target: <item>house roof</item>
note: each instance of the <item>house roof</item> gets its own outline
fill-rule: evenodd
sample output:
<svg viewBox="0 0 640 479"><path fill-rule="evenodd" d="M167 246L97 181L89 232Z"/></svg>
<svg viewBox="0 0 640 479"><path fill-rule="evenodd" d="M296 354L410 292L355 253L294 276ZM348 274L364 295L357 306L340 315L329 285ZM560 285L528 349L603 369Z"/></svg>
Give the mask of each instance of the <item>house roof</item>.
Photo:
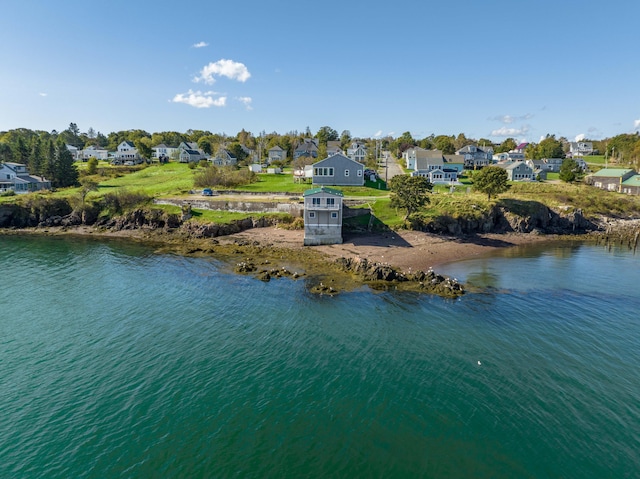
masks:
<svg viewBox="0 0 640 479"><path fill-rule="evenodd" d="M635 175L622 182L622 185L627 186L629 186L640 187L640 175Z"/></svg>
<svg viewBox="0 0 640 479"><path fill-rule="evenodd" d="M322 187L307 190L303 193L303 197L308 196L322 192L324 192L337 196L343 197L345 195L339 190L335 189L322 186Z"/></svg>
<svg viewBox="0 0 640 479"><path fill-rule="evenodd" d="M285 151L279 146L277 145L273 147L268 150L269 151Z"/></svg>
<svg viewBox="0 0 640 479"><path fill-rule="evenodd" d="M509 170L517 168L523 165L527 168L532 169L532 168L523 161L517 161L513 162L504 164L499 163L495 165L504 168L505 170Z"/></svg>
<svg viewBox="0 0 640 479"><path fill-rule="evenodd" d="M600 170L592 175L594 177L607 177L612 178L621 177L633 171L632 169L616 168L605 168Z"/></svg>
<svg viewBox="0 0 640 479"><path fill-rule="evenodd" d="M464 156L462 155L444 155L444 160L446 163L457 164L455 163L463 164L464 162Z"/></svg>
<svg viewBox="0 0 640 479"><path fill-rule="evenodd" d="M360 167L360 168L364 169L364 165L342 154L337 153L319 161L313 164L314 167L326 162L330 164L334 163L337 160L344 160L354 164L354 166Z"/></svg>

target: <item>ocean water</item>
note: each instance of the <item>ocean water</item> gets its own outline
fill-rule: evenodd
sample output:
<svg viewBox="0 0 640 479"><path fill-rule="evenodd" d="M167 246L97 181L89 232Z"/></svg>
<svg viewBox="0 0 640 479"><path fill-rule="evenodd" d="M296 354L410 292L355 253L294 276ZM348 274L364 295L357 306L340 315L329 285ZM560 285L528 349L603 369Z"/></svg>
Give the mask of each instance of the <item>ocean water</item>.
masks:
<svg viewBox="0 0 640 479"><path fill-rule="evenodd" d="M469 285L471 292L456 300L407 293L356 291L332 298L310 295L304 280L282 279L264 283L251 277L229 274L227 266L211 258L188 258L156 253L142 245L92 239L0 237L0 478L191 478L244 477L615 478L640 477L640 258L629 251L574 244L509 250L496 256L442 266L439 270Z"/></svg>

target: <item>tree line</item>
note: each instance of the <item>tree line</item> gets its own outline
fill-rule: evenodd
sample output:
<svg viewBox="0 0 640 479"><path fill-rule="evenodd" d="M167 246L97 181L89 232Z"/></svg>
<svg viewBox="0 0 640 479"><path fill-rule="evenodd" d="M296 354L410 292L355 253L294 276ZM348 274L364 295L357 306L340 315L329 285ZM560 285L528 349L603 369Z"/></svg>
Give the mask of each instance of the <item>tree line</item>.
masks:
<svg viewBox="0 0 640 479"><path fill-rule="evenodd" d="M50 132L21 128L0 132L0 161L10 161L27 164L31 173L47 177L57 187L77 184L77 173L73 167L73 161L62 146L66 144L82 149L92 145L114 151L123 140L133 143L142 157L151 158L153 146L161 144L175 147L184 142L196 143L206 154L213 155L221 148L229 150L239 161L240 166L250 161L247 149L258 153L260 161L267 158L269 149L277 146L285 150L291 163L296 148L306 140L313 138L318 142L318 158L325 158L329 141L338 142L341 149L345 151L355 140L366 145L372 167L379 151L388 150L399 157L408 149L417 146L427 149L439 149L445 154L452 154L471 143L480 147L492 147L495 153L508 152L519 146L514 138L507 138L499 144L487 138L469 138L463 132L456 135L432 135L419 139L414 138L408 131L396 138L389 136L377 138L354 138L348 130L338 131L329 126L323 126L314 134L308 126L304 132L292 131L283 134L261 131L257 135L243 129L234 136L205 130L170 131L150 133L140 129L111 132L106 135L90 127L86 132L82 132L76 123L70 123L66 130ZM640 163L640 134L622 134L603 140L591 140L595 150L617 162L636 165ZM563 158L569 150L569 140L549 134L538 143L529 143L525 151L525 156L530 159L553 158Z"/></svg>

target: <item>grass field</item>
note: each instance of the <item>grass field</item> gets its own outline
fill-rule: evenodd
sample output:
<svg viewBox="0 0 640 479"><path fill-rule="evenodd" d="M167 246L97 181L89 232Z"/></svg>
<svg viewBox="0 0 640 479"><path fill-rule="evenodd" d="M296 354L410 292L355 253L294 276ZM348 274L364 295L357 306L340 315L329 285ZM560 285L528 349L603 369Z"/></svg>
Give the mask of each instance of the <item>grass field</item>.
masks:
<svg viewBox="0 0 640 479"><path fill-rule="evenodd" d="M486 195L475 193L468 179L463 185L456 186L452 191L449 186L435 186L430 197L431 201L420 213L423 217L435 217L442 215L473 218L489 208L491 204L502 201L507 206L516 202L531 204L540 203L553 207L581 209L586 215L609 214L619 215L640 214L640 198L601 190L581 184L549 183L513 183L507 192L488 202ZM98 183L98 189L89 193L87 201L96 200L110 193L130 193L135 196L155 198L187 196L194 187L194 176L200 168L190 169L186 163L169 163L162 165L151 165L140 169L116 167L101 164L96 175L90 177ZM374 188L352 187L338 187L346 197L362 200L363 206L370 206L379 221L392 228L403 226L404 211L390 207L390 192ZM237 188L237 190L257 193L286 192L299 196L313 185L294 183L290 169L281 174L258 174L258 182ZM194 221L225 223L249 217L259 217L264 215L252 213L233 213L193 209ZM72 198L77 204L81 188L69 188L50 193L37 193L44 196ZM16 202L18 196L0 197L0 203ZM180 213L179 207L159 206L167 212ZM589 157L599 162L604 157ZM557 178L557 174L549 174L549 179Z"/></svg>

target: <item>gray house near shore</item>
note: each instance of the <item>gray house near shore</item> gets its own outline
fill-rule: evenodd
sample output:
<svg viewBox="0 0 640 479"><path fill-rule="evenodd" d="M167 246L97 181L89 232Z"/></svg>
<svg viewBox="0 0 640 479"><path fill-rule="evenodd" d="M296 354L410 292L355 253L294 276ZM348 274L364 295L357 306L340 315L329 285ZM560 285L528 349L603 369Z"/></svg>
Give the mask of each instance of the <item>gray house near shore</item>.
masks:
<svg viewBox="0 0 640 479"><path fill-rule="evenodd" d="M313 164L313 179L312 181L314 185L341 186L364 186L364 165L341 154L336 154Z"/></svg>
<svg viewBox="0 0 640 479"><path fill-rule="evenodd" d="M343 242L342 233L343 192L331 188L321 187L305 191L303 195L304 199L304 245L340 244Z"/></svg>

